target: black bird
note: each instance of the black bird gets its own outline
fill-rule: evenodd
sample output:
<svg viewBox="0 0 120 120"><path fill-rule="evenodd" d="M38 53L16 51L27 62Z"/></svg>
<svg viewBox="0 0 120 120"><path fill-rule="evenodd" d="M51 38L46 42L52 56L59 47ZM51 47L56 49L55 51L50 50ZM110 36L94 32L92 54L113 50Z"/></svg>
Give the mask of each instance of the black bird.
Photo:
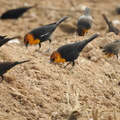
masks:
<svg viewBox="0 0 120 120"><path fill-rule="evenodd" d="M7 11L1 15L1 19L17 19L23 15L23 13L24 13L28 10L36 6L31 6L29 7L24 7L13 9Z"/></svg>
<svg viewBox="0 0 120 120"><path fill-rule="evenodd" d="M13 39L20 38L18 37L6 38L6 36L0 36L0 47L9 41Z"/></svg>
<svg viewBox="0 0 120 120"><path fill-rule="evenodd" d="M58 25L62 22L68 18L69 17L64 17L62 18L56 22L54 23L49 24L35 29L25 35L24 39L24 43L27 48L30 43L30 45L39 44L39 49L41 46L41 42L43 42L49 40L50 44L51 43L51 39L50 38L52 34L55 30ZM49 48L47 51L51 50L50 49L50 45Z"/></svg>
<svg viewBox="0 0 120 120"><path fill-rule="evenodd" d="M102 15L106 22L108 26L109 30L109 32L114 32L117 36L120 32L120 30L113 25L112 21L109 21L106 15L104 14L102 14Z"/></svg>
<svg viewBox="0 0 120 120"><path fill-rule="evenodd" d="M26 63L24 62L29 62L31 60L25 60L27 61L15 62L0 62L0 76L2 77L2 81L1 82L4 80L4 76L3 75L9 70L13 67L19 64Z"/></svg>
<svg viewBox="0 0 120 120"><path fill-rule="evenodd" d="M86 39L82 41L76 42L72 44L70 44L64 45L60 47L55 51L51 54L50 59L51 62L69 62L65 67L71 63L72 61L72 66L76 65L75 64L74 60L77 59L80 53L86 45L98 36L100 34L94 34L93 36L88 39Z"/></svg>
<svg viewBox="0 0 120 120"><path fill-rule="evenodd" d="M92 24L93 21L91 16L90 15L90 8L86 7L85 12L84 10L84 15L83 15L78 19L77 24L77 33L79 36L83 36L88 33L89 29L91 28Z"/></svg>
<svg viewBox="0 0 120 120"><path fill-rule="evenodd" d="M102 51L106 56L108 58L113 57L111 56L116 55L118 60L118 54L120 53L120 40L117 40L113 42L108 44L107 45L103 47L103 51Z"/></svg>
<svg viewBox="0 0 120 120"><path fill-rule="evenodd" d="M77 119L80 115L80 113L76 110L72 112L69 117L68 120L77 120Z"/></svg>

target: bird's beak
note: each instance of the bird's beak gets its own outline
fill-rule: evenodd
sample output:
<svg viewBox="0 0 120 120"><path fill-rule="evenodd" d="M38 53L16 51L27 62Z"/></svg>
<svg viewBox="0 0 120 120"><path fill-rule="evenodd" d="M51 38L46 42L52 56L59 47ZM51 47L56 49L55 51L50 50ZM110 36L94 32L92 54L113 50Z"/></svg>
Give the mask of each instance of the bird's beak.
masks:
<svg viewBox="0 0 120 120"><path fill-rule="evenodd" d="M50 60L49 63L53 63L53 60Z"/></svg>
<svg viewBox="0 0 120 120"><path fill-rule="evenodd" d="M28 48L28 44L25 44L26 50Z"/></svg>

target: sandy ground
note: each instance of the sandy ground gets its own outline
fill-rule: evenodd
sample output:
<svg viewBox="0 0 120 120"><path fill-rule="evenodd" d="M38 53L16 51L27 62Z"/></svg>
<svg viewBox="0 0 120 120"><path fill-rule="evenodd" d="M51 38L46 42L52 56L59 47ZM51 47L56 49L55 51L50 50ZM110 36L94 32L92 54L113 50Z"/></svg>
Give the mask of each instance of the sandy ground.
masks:
<svg viewBox="0 0 120 120"><path fill-rule="evenodd" d="M107 33L108 28L101 14L104 13L112 20L120 20L120 15L115 14L115 7L119 4L118 0L70 0L56 0L0 0L0 15L4 12L9 9L18 7L34 5L36 4L38 6L26 12L22 17L17 20L0 20L0 35L8 35L8 37L21 36L20 44L14 43L8 43L0 48L0 61L18 61L30 59L31 61L27 63L12 68L9 72L5 74L5 80L0 85L0 120L50 120L55 116L56 120L66 120L68 116L73 110L77 110L81 113L80 120L92 120L92 110L98 110L98 120L107 120L108 116L112 116L112 120L120 120L120 87L117 82L120 82L120 56L117 60L115 55L114 57L108 59L103 57L101 50L98 46L103 46L108 43L120 38L119 34L118 36L113 33ZM92 27L87 36L81 37L76 37L74 32L70 34L62 30L60 26L54 32L52 37L51 52L45 52L49 46L49 42L47 41L43 43L41 49L37 51L39 45L29 46L27 50L23 44L23 38L25 34L35 28L46 24L51 23L56 21L64 16L68 16L69 18L61 24L62 28L68 25L74 28L77 20L83 13L82 7L87 6L92 9L91 14L93 18L94 22ZM69 65L67 69L63 69L66 63L58 64L50 64L49 61L51 53L55 50L62 45L82 40L91 36L99 31L100 36L87 45L83 51L80 56L75 62L76 64L72 71L69 70L70 66ZM120 23L116 26L120 29Z"/></svg>

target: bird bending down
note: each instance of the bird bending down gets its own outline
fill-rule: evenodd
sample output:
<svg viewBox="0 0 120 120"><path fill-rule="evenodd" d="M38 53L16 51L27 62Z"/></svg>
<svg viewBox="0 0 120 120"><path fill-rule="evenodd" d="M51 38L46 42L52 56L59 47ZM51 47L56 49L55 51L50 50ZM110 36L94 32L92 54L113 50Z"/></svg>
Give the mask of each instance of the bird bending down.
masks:
<svg viewBox="0 0 120 120"><path fill-rule="evenodd" d="M36 6L31 6L29 7L23 7L9 10L2 14L0 18L3 19L17 19L23 15L23 13L24 13L28 10Z"/></svg>
<svg viewBox="0 0 120 120"><path fill-rule="evenodd" d="M84 10L84 15L83 15L80 17L79 18L77 22L77 33L79 36L83 36L88 33L89 29L91 28L92 24L93 21L91 16L90 15L90 8L86 7L85 12Z"/></svg>
<svg viewBox="0 0 120 120"><path fill-rule="evenodd" d="M61 19L54 23L49 24L35 29L25 35L24 39L24 43L27 48L29 44L30 45L39 44L39 49L41 47L41 43L48 40L50 41L48 42L51 43L51 39L50 38L52 34L55 30L58 25L62 22L68 18L69 17L65 17L61 18ZM51 50L50 49L50 44L49 45L49 49L47 51Z"/></svg>
<svg viewBox="0 0 120 120"><path fill-rule="evenodd" d="M19 64L26 63L24 62L29 62L31 60L25 60L27 61L15 62L0 62L0 76L2 77L2 81L1 82L4 80L4 76L3 75L9 70L13 67Z"/></svg>
<svg viewBox="0 0 120 120"><path fill-rule="evenodd" d="M117 40L113 42L108 44L107 45L103 47L103 51L102 51L105 55L108 59L109 58L113 56L114 55L116 55L118 60L118 54L120 53L120 40Z"/></svg>
<svg viewBox="0 0 120 120"><path fill-rule="evenodd" d="M108 26L109 30L109 32L114 32L117 36L120 32L120 30L113 25L112 21L109 21L106 15L104 14L102 14L102 15L106 22Z"/></svg>
<svg viewBox="0 0 120 120"><path fill-rule="evenodd" d="M67 67L71 62L73 67L75 64L74 59L75 61L78 57L80 53L86 45L98 36L100 34L94 34L93 36L88 39L83 40L78 42L76 42L72 44L70 44L64 45L60 47L55 51L51 54L50 59L51 62L70 62L64 67Z"/></svg>
<svg viewBox="0 0 120 120"><path fill-rule="evenodd" d="M0 47L9 41L13 39L20 38L18 37L6 38L6 36L0 36Z"/></svg>

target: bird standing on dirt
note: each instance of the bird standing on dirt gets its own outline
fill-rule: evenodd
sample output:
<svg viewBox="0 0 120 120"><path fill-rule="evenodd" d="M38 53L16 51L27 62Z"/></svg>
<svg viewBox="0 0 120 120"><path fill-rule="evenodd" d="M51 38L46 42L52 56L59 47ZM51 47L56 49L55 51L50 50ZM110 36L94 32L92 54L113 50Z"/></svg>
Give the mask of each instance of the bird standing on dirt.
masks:
<svg viewBox="0 0 120 120"><path fill-rule="evenodd" d="M32 7L24 7L13 9L7 11L1 15L1 19L17 19L23 15L23 13L24 13L28 10L34 7L35 6L30 6Z"/></svg>
<svg viewBox="0 0 120 120"><path fill-rule="evenodd" d="M6 36L0 36L0 47L9 41L13 39L20 38L18 37L6 38Z"/></svg>
<svg viewBox="0 0 120 120"><path fill-rule="evenodd" d="M90 15L90 8L86 7L85 12L84 10L84 15L83 15L78 19L77 24L77 33L79 36L83 36L89 32L87 31L91 28L92 24L93 21L91 16Z"/></svg>
<svg viewBox="0 0 120 120"><path fill-rule="evenodd" d="M68 120L77 120L77 119L80 115L80 113L79 112L75 110L75 111L72 112L69 117Z"/></svg>
<svg viewBox="0 0 120 120"><path fill-rule="evenodd" d="M108 26L109 30L109 32L113 32L117 35L120 34L120 30L113 25L112 21L109 21L106 15L104 14L102 14L102 15L106 22Z"/></svg>
<svg viewBox="0 0 120 120"><path fill-rule="evenodd" d="M49 24L35 29L25 35L24 39L24 43L27 48L30 43L30 45L39 44L39 49L41 46L41 42L43 42L49 40L49 41L51 44L51 39L50 38L52 34L55 30L58 25L62 22L68 18L69 17L64 17L62 18L56 22L54 23ZM50 44L49 45L49 49L47 51L51 50L50 49Z"/></svg>
<svg viewBox="0 0 120 120"><path fill-rule="evenodd" d="M4 74L13 67L19 64L26 63L24 62L29 62L31 60L25 60L27 61L15 62L0 62L0 75L2 78L2 80L1 83L4 79L3 73Z"/></svg>
<svg viewBox="0 0 120 120"><path fill-rule="evenodd" d="M74 60L77 59L80 53L86 45L98 36L100 34L94 34L93 36L88 39L86 39L82 41L76 42L72 44L70 44L64 45L60 47L55 51L51 54L50 61L53 62L69 62L65 67L71 63L72 61L72 66L76 65L75 64Z"/></svg>
<svg viewBox="0 0 120 120"><path fill-rule="evenodd" d="M116 55L118 60L118 54L120 53L120 40L117 40L113 42L108 44L107 45L103 47L103 52L106 56L108 58L113 57L111 56Z"/></svg>

